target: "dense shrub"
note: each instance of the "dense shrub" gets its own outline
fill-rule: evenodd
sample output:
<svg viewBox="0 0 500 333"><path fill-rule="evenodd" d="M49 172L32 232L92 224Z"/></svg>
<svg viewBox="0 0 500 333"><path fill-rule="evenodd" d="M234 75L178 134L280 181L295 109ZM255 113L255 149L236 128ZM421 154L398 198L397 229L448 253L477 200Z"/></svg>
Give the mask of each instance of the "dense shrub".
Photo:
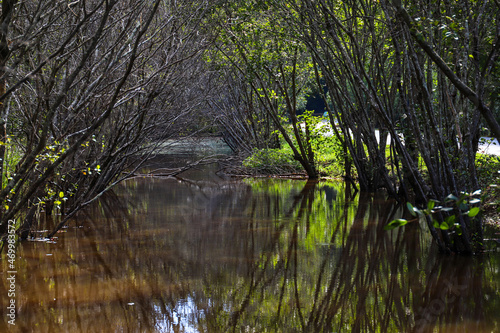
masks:
<svg viewBox="0 0 500 333"><path fill-rule="evenodd" d="M302 168L299 162L293 159L293 156L289 150L285 148L279 149L271 149L254 150L252 154L243 161L243 166L252 169L254 173L265 174L281 174L302 172Z"/></svg>

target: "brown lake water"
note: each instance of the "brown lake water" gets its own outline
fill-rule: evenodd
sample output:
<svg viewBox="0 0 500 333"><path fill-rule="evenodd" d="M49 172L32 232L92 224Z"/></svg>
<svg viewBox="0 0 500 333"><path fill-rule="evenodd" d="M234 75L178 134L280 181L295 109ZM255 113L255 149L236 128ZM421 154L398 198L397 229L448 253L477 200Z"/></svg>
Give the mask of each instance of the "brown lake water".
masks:
<svg viewBox="0 0 500 333"><path fill-rule="evenodd" d="M125 182L73 221L52 240L23 242L16 248L15 299L17 311L14 327L8 323L9 265L3 252L0 288L1 311L0 332L500 332L500 256L496 245L490 245L491 252L483 256L466 258L439 255L423 227L414 223L387 233L382 227L403 212L381 195L359 194L355 196L340 182L311 182L278 179L228 180L206 172L184 174L184 179L134 178Z"/></svg>

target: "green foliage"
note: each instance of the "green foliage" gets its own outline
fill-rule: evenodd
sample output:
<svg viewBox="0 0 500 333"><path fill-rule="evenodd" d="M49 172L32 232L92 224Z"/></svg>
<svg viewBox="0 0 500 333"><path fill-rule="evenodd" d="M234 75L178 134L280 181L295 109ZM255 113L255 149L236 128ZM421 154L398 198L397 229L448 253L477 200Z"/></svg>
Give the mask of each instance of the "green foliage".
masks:
<svg viewBox="0 0 500 333"><path fill-rule="evenodd" d="M478 179L480 186L483 190L481 199L482 203L482 208L487 216L490 223L495 220L498 221L498 217L497 215L500 211L500 189L497 184L500 184L500 159L498 156L483 154L476 154L476 171L478 175Z"/></svg>
<svg viewBox="0 0 500 333"><path fill-rule="evenodd" d="M350 157L345 155L341 142L334 136L329 136L331 137L326 138L324 144L321 148L316 151L315 156L317 159L318 169L322 175L333 177L342 177L345 173L345 166L346 158Z"/></svg>
<svg viewBox="0 0 500 333"><path fill-rule="evenodd" d="M313 115L313 111L306 111L297 117L302 130L300 133L302 141L307 143L311 147L314 157L314 162L321 175L326 176L338 177L344 174L345 167L345 155L342 144L338 138L331 133L331 128L329 123L323 122L324 118ZM288 131L294 145L298 145L297 141L293 135L291 126L289 126ZM288 145L284 140L282 145ZM306 134L306 125L309 135Z"/></svg>
<svg viewBox="0 0 500 333"><path fill-rule="evenodd" d="M300 172L302 168L299 162L293 159L293 154L292 156L291 151L288 147L281 149L263 149L259 150L255 149L252 155L247 158L243 161L243 166L252 169L256 172L262 174L270 174L291 173Z"/></svg>
<svg viewBox="0 0 500 333"><path fill-rule="evenodd" d="M476 217L480 212L479 204L482 201L478 198L481 194L481 189L471 194L469 193L463 193L458 197L452 194L448 195L445 199L443 205L435 205L441 203L435 200L431 200L427 203L427 207L424 209L417 208L408 202L406 207L412 216L417 217L434 216L439 213L449 214L453 212L455 213L445 217L441 222L434 218L432 219L434 228L444 230L455 231L458 235L462 235L461 227L456 218L460 215L466 216L472 219ZM405 219L395 219L385 226L383 230L391 230L411 222Z"/></svg>
<svg viewBox="0 0 500 333"><path fill-rule="evenodd" d="M500 180L500 158L499 156L483 154L476 154L476 170L480 184L480 187L484 189L491 184L498 184Z"/></svg>
<svg viewBox="0 0 500 333"><path fill-rule="evenodd" d="M3 183L2 184L2 188L4 188L11 177L15 172L15 168L16 164L20 161L22 156L22 152L20 149L19 145L14 142L11 137L7 137L6 142L0 142L0 145L4 146L5 150L5 159L3 167L4 167L4 174L2 179Z"/></svg>
<svg viewBox="0 0 500 333"><path fill-rule="evenodd" d="M313 116L312 111L307 111L298 117L302 130L300 133L302 140L310 145L314 154L315 163L321 175L332 177L339 177L343 175L345 168L345 163L346 157L340 140L329 132L331 129L329 124L322 122L322 117ZM299 162L293 158L293 152L286 141L281 138L281 149L265 149L259 150L255 149L252 155L243 161L243 167L254 169L257 173L266 174L275 174L295 172L299 172L303 169ZM287 126L292 142L297 146L297 141L292 134L292 130L291 126ZM306 138L305 126L308 126L309 136ZM281 120L287 122L286 117Z"/></svg>

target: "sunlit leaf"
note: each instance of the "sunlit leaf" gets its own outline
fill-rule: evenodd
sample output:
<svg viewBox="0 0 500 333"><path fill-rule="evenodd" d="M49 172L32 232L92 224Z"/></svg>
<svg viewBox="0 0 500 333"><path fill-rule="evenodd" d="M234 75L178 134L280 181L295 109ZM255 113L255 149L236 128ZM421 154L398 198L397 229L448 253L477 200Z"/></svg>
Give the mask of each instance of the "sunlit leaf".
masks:
<svg viewBox="0 0 500 333"><path fill-rule="evenodd" d="M444 230L448 230L449 228L448 222L447 224L445 221L441 223L439 227L440 227L440 229Z"/></svg>
<svg viewBox="0 0 500 333"><path fill-rule="evenodd" d="M407 224L408 222L407 220L403 219L397 219L392 221L384 227L384 230L391 230L396 228Z"/></svg>
<svg viewBox="0 0 500 333"><path fill-rule="evenodd" d="M473 208L469 211L467 215L470 217L474 217L475 216L480 212L480 208L479 207L475 207Z"/></svg>
<svg viewBox="0 0 500 333"><path fill-rule="evenodd" d="M435 203L437 203L433 200L430 200L428 203L427 207L429 211L433 209L435 207Z"/></svg>

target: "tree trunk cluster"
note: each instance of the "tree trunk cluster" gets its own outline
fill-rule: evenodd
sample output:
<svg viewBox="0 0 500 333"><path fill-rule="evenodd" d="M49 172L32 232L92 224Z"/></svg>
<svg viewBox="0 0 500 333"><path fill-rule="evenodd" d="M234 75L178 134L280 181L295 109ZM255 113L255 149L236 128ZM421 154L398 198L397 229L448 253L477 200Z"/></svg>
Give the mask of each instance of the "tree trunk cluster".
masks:
<svg viewBox="0 0 500 333"><path fill-rule="evenodd" d="M481 130L485 125L493 136L500 137L500 128L497 121L495 105L497 90L500 9L497 2L479 1L446 2L434 1L353 1L302 0L254 2L228 5L219 15L221 33L218 43L224 59L239 71L247 84L261 94L260 107L265 110L311 178L316 178L314 151L308 150L307 127L301 131L295 116L301 95L307 93L308 85L315 86L316 91L326 91L323 96L330 121L353 164L361 190L373 192L382 188L398 200L415 202L419 205L426 205L431 201L440 205L428 215L428 226L442 251L468 254L482 251L482 232L480 217L466 212L479 204L470 194L480 189L475 162ZM226 16L243 6L251 15ZM462 199L454 201L460 205L450 212L451 203L445 199L450 195ZM448 226L442 224L453 213L457 218L454 225ZM287 131L283 124L290 124L292 131ZM279 118L288 113L286 121Z"/></svg>
<svg viewBox="0 0 500 333"><path fill-rule="evenodd" d="M151 146L158 140L178 135L188 126L187 120L199 107L207 92L206 86L207 76L203 69L202 52L210 43L200 32L201 19L207 11L207 2L194 0L181 2L96 0L67 2L51 1L20 2L15 0L1 1L0 32L0 170L2 176L0 218L0 234L4 234L9 220L16 220L21 238L29 237L41 215L62 214L61 224L136 169L151 153Z"/></svg>

